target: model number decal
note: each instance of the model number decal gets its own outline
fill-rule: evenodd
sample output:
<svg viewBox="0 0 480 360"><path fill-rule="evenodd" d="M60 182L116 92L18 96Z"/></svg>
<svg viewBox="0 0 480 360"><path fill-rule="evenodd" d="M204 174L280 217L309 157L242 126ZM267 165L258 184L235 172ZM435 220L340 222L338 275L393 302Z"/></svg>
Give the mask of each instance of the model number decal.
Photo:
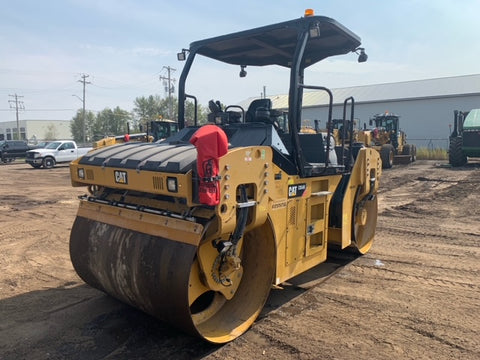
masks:
<svg viewBox="0 0 480 360"><path fill-rule="evenodd" d="M286 200L283 200L276 202L272 204L272 210L278 210L276 209L286 208L287 206L287 202Z"/></svg>
<svg viewBox="0 0 480 360"><path fill-rule="evenodd" d="M297 197L301 197L305 191L306 189L306 184L297 184L293 185L289 185L288 190L288 197L290 198Z"/></svg>
<svg viewBox="0 0 480 360"><path fill-rule="evenodd" d="M128 172L115 170L114 173L115 178L115 182L121 184L128 184L128 180L127 173Z"/></svg>

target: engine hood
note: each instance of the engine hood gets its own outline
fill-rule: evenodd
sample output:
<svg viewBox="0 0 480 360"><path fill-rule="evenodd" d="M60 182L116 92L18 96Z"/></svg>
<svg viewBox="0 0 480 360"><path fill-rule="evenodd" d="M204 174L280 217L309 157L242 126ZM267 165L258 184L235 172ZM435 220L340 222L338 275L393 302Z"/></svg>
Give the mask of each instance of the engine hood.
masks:
<svg viewBox="0 0 480 360"><path fill-rule="evenodd" d="M196 159L197 152L194 146L190 144L178 144L174 145L158 143L126 143L98 149L90 152L83 156L78 164L98 166L152 171L176 173L185 173L192 169L192 166Z"/></svg>

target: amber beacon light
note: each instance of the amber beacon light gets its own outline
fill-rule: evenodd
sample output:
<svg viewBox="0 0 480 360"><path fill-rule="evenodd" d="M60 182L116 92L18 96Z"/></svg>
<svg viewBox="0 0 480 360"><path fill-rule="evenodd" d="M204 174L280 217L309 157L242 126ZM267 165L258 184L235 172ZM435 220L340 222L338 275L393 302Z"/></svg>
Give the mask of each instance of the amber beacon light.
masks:
<svg viewBox="0 0 480 360"><path fill-rule="evenodd" d="M314 10L312 9L306 9L304 15L305 17L314 16Z"/></svg>

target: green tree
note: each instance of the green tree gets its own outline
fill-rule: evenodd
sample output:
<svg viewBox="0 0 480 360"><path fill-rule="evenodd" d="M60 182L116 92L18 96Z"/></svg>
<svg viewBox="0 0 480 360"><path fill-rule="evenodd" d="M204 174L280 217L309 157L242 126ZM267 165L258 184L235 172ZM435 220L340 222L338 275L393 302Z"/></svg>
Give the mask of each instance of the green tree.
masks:
<svg viewBox="0 0 480 360"><path fill-rule="evenodd" d="M117 106L115 109L106 108L97 114L96 118L93 125L92 130L93 140L98 140L106 136L112 136L125 134L128 131L127 124L132 118L131 114L127 111L122 109Z"/></svg>
<svg viewBox="0 0 480 360"><path fill-rule="evenodd" d="M160 105L160 110L163 118L176 121L178 118L178 103L177 99L173 96L170 98L166 98L161 100Z"/></svg>
<svg viewBox="0 0 480 360"><path fill-rule="evenodd" d="M185 118L186 126L192 126L194 125L195 113L195 106L194 102L187 100L185 104ZM206 107L204 107L200 104L198 104L197 107L197 121L199 125L206 124L207 122L207 117L208 113L207 112Z"/></svg>
<svg viewBox="0 0 480 360"><path fill-rule="evenodd" d="M136 97L134 104L135 125L141 125L144 130L147 124L151 121L163 119L168 119L176 121L178 120L178 101L176 97L171 97L171 103L169 98L162 99L157 95L151 95L147 97ZM185 116L186 124L189 126L194 124L195 107L193 102L187 99L185 107ZM197 108L197 119L199 124L203 124L207 122L207 108L199 104ZM172 115L170 117L169 115L171 111Z"/></svg>
<svg viewBox="0 0 480 360"><path fill-rule="evenodd" d="M72 136L75 141L79 143L83 143L83 133L84 129L83 122L83 113L82 109L78 109L76 115L72 119L70 126ZM85 131L85 138L86 142L90 142L92 138L92 129L95 119L95 114L91 111L85 111L85 118L86 122Z"/></svg>
<svg viewBox="0 0 480 360"><path fill-rule="evenodd" d="M135 117L136 125L140 126L145 127L150 121L157 120L161 113L161 98L157 95L151 95L147 97L137 97L134 102L134 107L133 112Z"/></svg>

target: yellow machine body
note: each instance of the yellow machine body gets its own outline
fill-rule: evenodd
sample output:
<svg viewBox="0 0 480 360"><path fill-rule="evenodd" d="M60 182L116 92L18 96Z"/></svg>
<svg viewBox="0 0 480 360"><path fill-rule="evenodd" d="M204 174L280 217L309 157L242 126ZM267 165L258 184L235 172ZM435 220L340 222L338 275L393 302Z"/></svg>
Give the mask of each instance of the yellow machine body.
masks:
<svg viewBox="0 0 480 360"><path fill-rule="evenodd" d="M248 190L248 200L256 205L250 207L244 237L267 245L258 256L258 261L263 261L267 267L273 268L273 278L259 279L251 273L250 286L279 284L325 261L329 243L343 248L353 246L361 252L367 252L373 240L376 218L376 208L372 211L365 205L356 212L355 207L360 205L359 200L376 194L381 170L381 162L376 151L366 148L360 150L347 184L342 204L342 227L329 227L329 212L332 198L342 179L341 175L302 178L287 175L272 162L272 148L266 147L234 148L219 160L222 192L220 204L212 208L202 208L192 200L192 171L183 175L91 166L74 161L70 167L73 186L88 186L91 195L81 198L77 219L83 219L72 230L72 237L78 240L72 242L72 259L83 250L76 250L84 240L84 231L79 228L88 226L91 231L87 236L98 246L99 242L106 241L105 232L113 230L118 237L133 240L137 233L154 237L157 247L163 240L178 249L191 248L193 264L185 265L190 276L189 285L181 282L169 285L173 294L189 288L188 295L192 300L209 291L219 292L227 302L235 294L241 281L224 286L210 274L219 255L212 243L230 237L237 224L238 188L244 184ZM224 331L215 321L214 329L205 330L199 325L185 324L175 317L173 324L194 333L199 332L208 340L214 342L229 341L248 328L262 308L254 302L251 320ZM104 290L158 317L165 319L164 314L159 315L154 308L145 307L143 294L139 300L128 293L135 293L135 286L122 279L121 295L105 286L115 282L104 278L91 280L91 276L78 261L74 260L80 275L89 283L101 283ZM176 176L178 189L175 195L176 201L162 201L161 196L171 196L165 184L169 176ZM132 275L120 273L130 265L116 268L114 278ZM127 190L133 195L121 196L122 191L109 195L107 189ZM240 281L244 276L242 268L233 269L229 275L236 274ZM122 172L128 183L121 184L115 172ZM356 224L369 234L355 234ZM121 262L120 258L114 256L114 264ZM99 197L101 201L92 201L92 196ZM123 244L118 247L127 249L129 245ZM160 261L157 267L165 266ZM376 198L365 203L376 202Z"/></svg>
<svg viewBox="0 0 480 360"><path fill-rule="evenodd" d="M271 288L325 261L330 247L355 249L360 254L366 253L373 244L377 219L377 194L382 163L376 150L357 144L334 144L330 125L325 133L301 130L301 106L304 87L329 92L325 87L304 85L304 69L329 56L360 52L359 63L367 59L358 37L333 19L309 14L302 18L192 43L189 50L182 50L178 57L186 62L179 80L178 132L158 142L106 140L86 155L70 164L72 186L86 186L70 235L70 256L76 272L89 285L187 332L213 343L225 343L238 337L250 327L261 312ZM187 98L193 98L197 114L196 97L185 94L186 79L195 57L199 55L240 67L240 77L246 77L245 67L272 65L290 68L288 127L278 128L278 112L271 108L272 102L269 98L254 99L246 110L237 105L223 106L220 101L210 101L208 119L215 119L216 125L196 126L186 127L185 106ZM331 121L332 100L329 107L329 126ZM341 154L338 162L334 153Z"/></svg>

